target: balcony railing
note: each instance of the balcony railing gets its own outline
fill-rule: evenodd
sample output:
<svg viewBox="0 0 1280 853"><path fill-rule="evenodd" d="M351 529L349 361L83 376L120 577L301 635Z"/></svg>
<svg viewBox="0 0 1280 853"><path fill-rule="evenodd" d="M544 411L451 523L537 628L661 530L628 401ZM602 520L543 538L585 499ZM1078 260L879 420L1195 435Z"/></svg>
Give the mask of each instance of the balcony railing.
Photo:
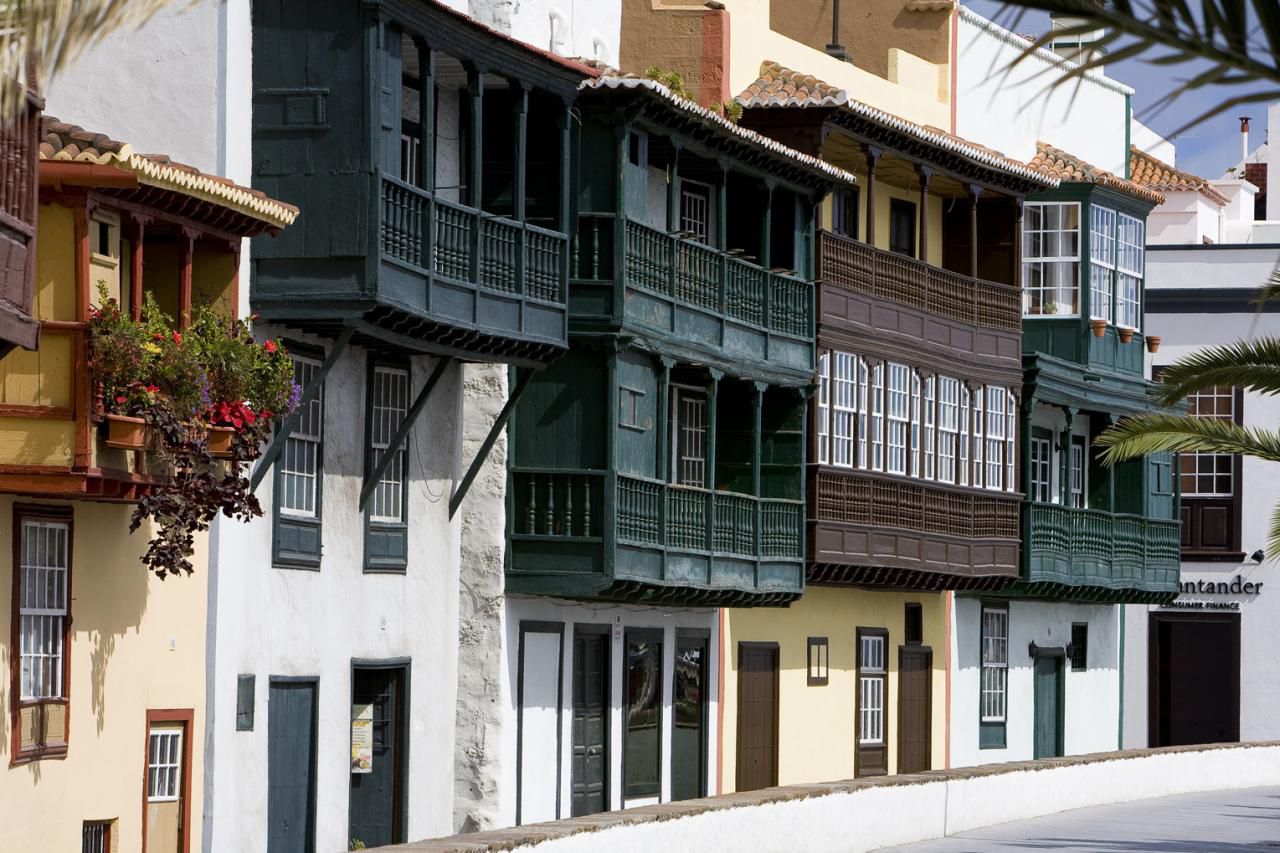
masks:
<svg viewBox="0 0 1280 853"><path fill-rule="evenodd" d="M922 261L828 232L822 232L819 239L821 280L825 283L882 299L890 300L934 314L972 325L1016 332L1021 330L1021 295L1018 287L974 278L933 266Z"/></svg>
<svg viewBox="0 0 1280 853"><path fill-rule="evenodd" d="M1027 581L1155 592L1176 592L1179 578L1181 533L1179 521L1147 518L1140 516L1046 504L1029 504L1028 570Z"/></svg>
<svg viewBox="0 0 1280 853"><path fill-rule="evenodd" d="M478 209L444 200L384 173L381 177L381 254L439 277L461 283L474 283L494 292L562 305L565 301L564 286L568 239L565 234L490 214Z"/></svg>
<svg viewBox="0 0 1280 853"><path fill-rule="evenodd" d="M821 468L816 475L816 503L813 519L883 529L901 529L967 539L1017 540L1019 536L1019 495L906 481L884 475Z"/></svg>

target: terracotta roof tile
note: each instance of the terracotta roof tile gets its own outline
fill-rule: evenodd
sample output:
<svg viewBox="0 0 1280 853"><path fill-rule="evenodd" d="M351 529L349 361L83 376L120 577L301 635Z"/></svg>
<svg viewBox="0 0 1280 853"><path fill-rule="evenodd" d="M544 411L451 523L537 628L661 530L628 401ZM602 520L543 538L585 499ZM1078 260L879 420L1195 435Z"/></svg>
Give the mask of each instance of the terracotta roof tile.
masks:
<svg viewBox="0 0 1280 853"><path fill-rule="evenodd" d="M851 98L846 90L827 83L812 75L792 70L774 61L761 62L758 79L735 99L747 108L786 107L843 107L861 116L926 142L968 157L986 166L1052 187L1057 183L1024 164L1001 153L934 127L916 124Z"/></svg>
<svg viewBox="0 0 1280 853"><path fill-rule="evenodd" d="M202 198L236 210L281 228L293 222L299 212L297 207L271 198L259 190L240 185L224 177L206 173L192 166L176 162L164 155L134 153L131 145L46 115L42 117L39 147L40 160L82 162L100 165L111 165L137 175L140 182Z"/></svg>
<svg viewBox="0 0 1280 853"><path fill-rule="evenodd" d="M1200 193L1219 205L1228 204L1228 199L1204 178L1179 169L1160 160L1134 146L1130 146L1129 174L1132 181L1153 190L1166 192L1179 191L1194 191Z"/></svg>
<svg viewBox="0 0 1280 853"><path fill-rule="evenodd" d="M1042 173L1067 183L1092 183L1122 192L1154 204L1162 204L1165 197L1156 191L1092 165L1077 157L1042 141L1037 143L1037 153L1029 165Z"/></svg>

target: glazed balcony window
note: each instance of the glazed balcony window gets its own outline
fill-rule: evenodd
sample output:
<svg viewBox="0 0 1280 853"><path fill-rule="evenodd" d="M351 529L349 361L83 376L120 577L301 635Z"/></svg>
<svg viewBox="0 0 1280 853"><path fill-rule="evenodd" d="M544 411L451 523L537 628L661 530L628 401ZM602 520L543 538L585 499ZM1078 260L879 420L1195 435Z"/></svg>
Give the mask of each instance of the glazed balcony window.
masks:
<svg viewBox="0 0 1280 853"><path fill-rule="evenodd" d="M1029 203L1024 206L1023 230L1023 275L1024 283L1023 312L1025 316L1075 316L1079 314L1080 220L1080 204L1073 202L1058 203Z"/></svg>

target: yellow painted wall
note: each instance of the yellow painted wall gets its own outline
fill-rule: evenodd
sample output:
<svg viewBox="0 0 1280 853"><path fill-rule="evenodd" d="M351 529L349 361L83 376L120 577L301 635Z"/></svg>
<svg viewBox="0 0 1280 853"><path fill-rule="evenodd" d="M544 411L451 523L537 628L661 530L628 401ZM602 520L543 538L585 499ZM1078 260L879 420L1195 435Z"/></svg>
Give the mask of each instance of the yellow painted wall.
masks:
<svg viewBox="0 0 1280 853"><path fill-rule="evenodd" d="M210 248L197 241L195 245L192 267L192 305L208 305L228 315L236 312L238 306L232 304L231 283L238 267L235 254L227 250Z"/></svg>
<svg viewBox="0 0 1280 853"><path fill-rule="evenodd" d="M205 536L197 536L196 575L158 580L139 562L148 534L146 526L130 536L128 529L131 507L83 502L74 505L72 561L70 730L68 757L10 767L11 682L0 678L0 798L5 816L0 847L6 850L79 851L82 820L117 819L119 844L112 850L140 851L147 709L193 708L191 787L191 849L199 850L201 827L207 566ZM10 648L12 560L0 560L0 627L6 640L0 644L0 671L7 672L15 650ZM12 497L0 497L0 553L12 554Z"/></svg>
<svg viewBox="0 0 1280 853"><path fill-rule="evenodd" d="M43 320L73 321L77 319L75 315L75 233L73 212L70 208L53 204L40 206L38 217L36 279L35 286L36 315Z"/></svg>
<svg viewBox="0 0 1280 853"><path fill-rule="evenodd" d="M857 627L888 628L889 665L886 719L888 725L890 773L896 772L898 727L897 716L898 649L904 637L905 603L918 602L923 608L924 644L933 649L932 700L932 766L939 769L945 765L946 621L945 593L901 593L825 587L808 587L803 597L786 609L763 608L726 610L722 657L726 662L721 750L723 792L735 791L737 743L737 671L739 642L777 642L779 646L779 785L845 780L854 776L856 691L855 640ZM829 641L829 683L824 686L807 686L807 638L826 635Z"/></svg>
<svg viewBox="0 0 1280 853"><path fill-rule="evenodd" d="M887 46L887 79L859 68L769 29L771 0L723 0L729 12L730 30L729 92L735 97L757 79L760 62L767 60L776 61L789 68L811 74L828 83L845 89L856 99L912 121L942 128L950 128L950 76L948 63L934 64L898 49Z"/></svg>
<svg viewBox="0 0 1280 853"><path fill-rule="evenodd" d="M898 198L919 205L919 187L902 187L877 179L875 185L876 233L873 245L887 251L889 247L889 223L891 199ZM942 266L943 252L943 233L942 220L944 199L931 195L928 199L928 233L927 262L936 266ZM858 173L860 188L858 224L858 239L867 243L865 205L866 173ZM823 228L831 229L833 200L829 195L822 203L820 221Z"/></svg>

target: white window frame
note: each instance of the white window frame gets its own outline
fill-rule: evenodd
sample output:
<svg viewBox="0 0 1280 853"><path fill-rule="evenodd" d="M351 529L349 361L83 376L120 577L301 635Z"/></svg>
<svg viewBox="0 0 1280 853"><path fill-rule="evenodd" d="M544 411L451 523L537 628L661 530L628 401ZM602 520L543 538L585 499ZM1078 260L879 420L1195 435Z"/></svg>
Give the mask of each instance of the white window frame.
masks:
<svg viewBox="0 0 1280 853"><path fill-rule="evenodd" d="M180 799L182 785L181 780L183 753L182 739L183 729L178 727L153 727L149 729L147 776L147 803L174 802Z"/></svg>
<svg viewBox="0 0 1280 853"><path fill-rule="evenodd" d="M1116 244L1117 248L1116 311L1115 322L1117 326L1138 330L1141 323L1140 301L1145 262L1145 221L1122 213L1118 215Z"/></svg>
<svg viewBox="0 0 1280 853"><path fill-rule="evenodd" d="M40 518L21 518L19 556L19 700L25 701L65 700L66 622L69 615L70 547L71 521Z"/></svg>
<svg viewBox="0 0 1280 853"><path fill-rule="evenodd" d="M936 457L937 439L936 427L937 419L937 388L939 377L930 375L924 382L923 393L923 469L922 473L925 480L933 481L937 479L937 461Z"/></svg>
<svg viewBox="0 0 1280 853"><path fill-rule="evenodd" d="M819 389L816 406L817 428L817 461L821 464L831 464L831 441L829 429L832 421L830 407L832 388L831 366L835 355L833 351L821 352L818 358Z"/></svg>
<svg viewBox="0 0 1280 853"><path fill-rule="evenodd" d="M1233 454L1192 452L1180 452L1178 456L1178 471L1181 494L1184 498L1202 498L1229 499L1235 497L1235 458ZM1219 385L1188 395L1187 399L1193 417L1236 421L1235 387ZM1217 487L1221 477L1226 477L1227 487L1225 491ZM1193 485L1191 489L1185 487L1188 477ZM1208 483L1210 488L1202 489L1201 483ZM1221 405L1225 401L1225 408Z"/></svg>
<svg viewBox="0 0 1280 853"><path fill-rule="evenodd" d="M871 452L870 469L877 471L885 470L885 366L883 362L875 365L871 370L871 380L870 437Z"/></svg>
<svg viewBox="0 0 1280 853"><path fill-rule="evenodd" d="M871 372L867 361L859 356L857 360L858 374L858 410L861 415L857 419L858 453L858 468L868 469L870 460L868 442L871 385L870 380Z"/></svg>
<svg viewBox="0 0 1280 853"><path fill-rule="evenodd" d="M959 482L959 450L961 427L960 381L951 377L938 376L937 390L938 407L937 480L942 483L955 484Z"/></svg>
<svg viewBox="0 0 1280 853"><path fill-rule="evenodd" d="M1052 439L1032 434L1030 440L1030 468L1028 480L1029 495L1028 499L1034 502L1049 503L1053 499L1052 478L1054 452Z"/></svg>
<svg viewBox="0 0 1280 853"><path fill-rule="evenodd" d="M986 488L994 490L1005 490L1005 456L1006 450L1007 402L1008 394L1005 388L998 386L987 386L985 449L986 470L984 478Z"/></svg>
<svg viewBox="0 0 1280 853"><path fill-rule="evenodd" d="M1029 202L1024 205L1023 226L1023 317L1058 316L1078 316L1080 292L1080 202ZM1032 269L1038 266L1041 270L1043 282L1052 269L1065 268L1070 273L1062 277L1066 281L1047 286L1043 284L1032 287L1030 282ZM1036 235L1040 235L1039 242L1044 243L1056 238L1060 250L1052 253L1036 249ZM1069 209L1074 209L1076 226L1072 228L1061 227L1063 212ZM1061 243L1067 235L1074 234L1074 253L1061 252ZM1057 211L1057 227L1047 227L1046 217L1049 210ZM1070 295L1072 302L1070 311L1062 311L1059 297L1064 295ZM1056 302L1058 309L1055 314L1045 314L1042 307L1049 302ZM1040 228L1033 227L1038 215Z"/></svg>
<svg viewBox="0 0 1280 853"><path fill-rule="evenodd" d="M885 744L885 724L887 684L887 638L882 634L869 634L858 637L859 724L858 729L858 741L860 746L875 746Z"/></svg>
<svg viewBox="0 0 1280 853"><path fill-rule="evenodd" d="M984 460L985 430L985 401L986 391L985 386L980 386L971 394L972 422L972 486L976 488L984 487L986 475Z"/></svg>
<svg viewBox="0 0 1280 853"><path fill-rule="evenodd" d="M887 366L888 378L885 394L887 423L886 428L885 471L892 474L907 475L911 469L908 464L911 409L912 372L907 365L889 362Z"/></svg>
<svg viewBox="0 0 1280 853"><path fill-rule="evenodd" d="M1017 401L1013 391L1006 389L1005 463L1005 492L1016 492L1018 487L1016 472L1017 446Z"/></svg>
<svg viewBox="0 0 1280 853"><path fill-rule="evenodd" d="M972 393L967 384L960 382L959 386L960 396L960 411L957 472L957 485L970 486L971 473L970 456L971 405Z"/></svg>
<svg viewBox="0 0 1280 853"><path fill-rule="evenodd" d="M681 178L679 182L680 188L680 207L679 211L680 231L692 234L694 239L709 244L711 239L713 201L715 194L715 186L704 182Z"/></svg>
<svg viewBox="0 0 1280 853"><path fill-rule="evenodd" d="M981 657L980 692L980 713L982 722L1003 723L1007 719L1009 644L1009 609L984 607L981 611L980 653Z"/></svg>
<svg viewBox="0 0 1280 853"><path fill-rule="evenodd" d="M1115 308L1114 301L1116 258L1116 210L1092 203L1090 207L1090 318L1104 320L1109 324L1115 322Z"/></svg>
<svg viewBox="0 0 1280 853"><path fill-rule="evenodd" d="M1069 495L1070 507L1082 509L1086 507L1087 503L1088 453L1088 437L1071 433L1069 437L1070 448L1069 467L1070 484Z"/></svg>
<svg viewBox="0 0 1280 853"><path fill-rule="evenodd" d="M855 467L855 443L858 426L858 387L859 357L852 354L838 351L833 353L832 394L833 406L831 464L843 467Z"/></svg>
<svg viewBox="0 0 1280 853"><path fill-rule="evenodd" d="M408 414L411 377L408 369L374 364L370 390L370 464L376 466L388 448L390 441ZM396 457L383 472L374 488L368 503L370 521L383 523L400 523L404 522L407 475L407 438L396 450Z"/></svg>
<svg viewBox="0 0 1280 853"><path fill-rule="evenodd" d="M674 484L696 488L707 488L706 453L707 444L709 399L705 389L692 386L672 384L671 405L672 441L671 480Z"/></svg>
<svg viewBox="0 0 1280 853"><path fill-rule="evenodd" d="M303 410L293 430L285 440L285 448L279 460L278 494L276 501L280 514L292 517L315 519L319 517L320 507L324 422L324 388L322 384L314 398L300 405ZM321 360L293 353L291 357L294 363L294 381L304 389L321 369Z"/></svg>

